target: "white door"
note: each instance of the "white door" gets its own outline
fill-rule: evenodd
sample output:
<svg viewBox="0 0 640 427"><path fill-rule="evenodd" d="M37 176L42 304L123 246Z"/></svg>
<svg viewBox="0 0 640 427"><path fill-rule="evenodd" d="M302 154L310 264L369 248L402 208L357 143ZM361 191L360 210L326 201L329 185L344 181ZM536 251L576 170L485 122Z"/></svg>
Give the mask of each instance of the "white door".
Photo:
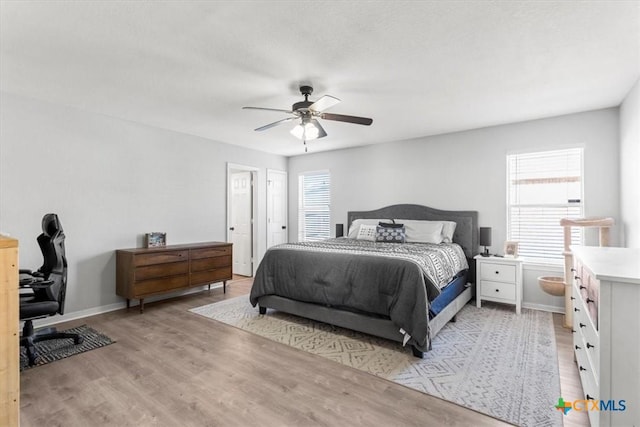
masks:
<svg viewBox="0 0 640 427"><path fill-rule="evenodd" d="M283 171L271 170L267 170L267 248L279 244L288 242L287 217L287 173Z"/></svg>
<svg viewBox="0 0 640 427"><path fill-rule="evenodd" d="M233 273L241 275L252 276L252 215L253 210L252 201L252 173L248 171L231 173L231 198L230 221L230 234L233 245Z"/></svg>

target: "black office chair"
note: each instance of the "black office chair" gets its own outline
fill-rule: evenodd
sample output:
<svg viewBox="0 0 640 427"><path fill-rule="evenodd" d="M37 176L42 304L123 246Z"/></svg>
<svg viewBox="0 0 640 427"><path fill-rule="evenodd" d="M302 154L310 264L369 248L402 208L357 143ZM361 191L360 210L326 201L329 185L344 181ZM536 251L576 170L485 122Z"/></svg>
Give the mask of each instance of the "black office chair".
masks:
<svg viewBox="0 0 640 427"><path fill-rule="evenodd" d="M74 344L82 344L83 338L78 334L58 332L54 327L45 328L34 331L32 320L64 313L64 307L67 278L67 263L64 244L65 236L59 220L56 214L46 214L42 221L42 228L43 232L37 239L43 255L43 265L36 271L20 269L20 288L30 288L31 293L20 295L20 319L24 324L20 345L25 347L30 365L34 365L38 356L35 347L35 343L46 340L57 339L73 339Z"/></svg>

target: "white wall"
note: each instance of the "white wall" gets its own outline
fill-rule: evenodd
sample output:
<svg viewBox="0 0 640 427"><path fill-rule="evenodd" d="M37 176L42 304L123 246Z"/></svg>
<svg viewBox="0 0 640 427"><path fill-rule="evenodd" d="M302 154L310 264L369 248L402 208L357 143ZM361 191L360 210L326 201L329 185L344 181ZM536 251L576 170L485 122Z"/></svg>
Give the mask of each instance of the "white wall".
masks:
<svg viewBox="0 0 640 427"><path fill-rule="evenodd" d="M621 221L623 225L624 233L623 247L640 247L640 174L639 170L640 164L640 79L639 79L624 100L620 108L620 178L621 200Z"/></svg>
<svg viewBox="0 0 640 427"><path fill-rule="evenodd" d="M510 153L572 147L584 147L585 175L585 210L587 216L610 216L619 219L619 191L618 108L614 108L577 114L443 135L328 152L302 155L289 158L289 218L297 218L298 173L329 168L331 174L332 192L331 223L346 223L348 210L368 210L398 203L416 203L447 210L477 210L479 214L479 225L493 227L493 251L502 252L502 243L506 237L506 155ZM549 296L540 292L532 274L525 274L524 302L530 306L562 306L562 298ZM290 241L297 240L297 222L290 221ZM614 244L618 241L616 228L612 232ZM587 244L593 244L594 237L590 232ZM375 133L375 122L370 131Z"/></svg>
<svg viewBox="0 0 640 427"><path fill-rule="evenodd" d="M21 268L38 268L43 259L36 242L42 217L47 212L58 213L65 231L69 273L66 313L89 312L123 302L115 293L115 248L141 247L143 234L150 231L165 231L169 244L226 240L226 186L227 162L257 167L258 171L258 247L260 260L266 248L266 168L285 170L287 158L156 128L0 92L0 230L19 239Z"/></svg>

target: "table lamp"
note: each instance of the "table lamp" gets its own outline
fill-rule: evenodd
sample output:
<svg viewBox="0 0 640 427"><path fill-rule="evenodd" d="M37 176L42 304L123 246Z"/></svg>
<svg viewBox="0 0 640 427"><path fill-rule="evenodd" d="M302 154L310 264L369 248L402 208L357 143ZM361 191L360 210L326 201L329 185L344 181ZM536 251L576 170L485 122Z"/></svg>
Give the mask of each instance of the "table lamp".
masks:
<svg viewBox="0 0 640 427"><path fill-rule="evenodd" d="M490 255L488 248L492 244L491 227L480 227L480 233L479 242L480 246L484 246L485 248L483 253L480 254L485 257L491 256Z"/></svg>

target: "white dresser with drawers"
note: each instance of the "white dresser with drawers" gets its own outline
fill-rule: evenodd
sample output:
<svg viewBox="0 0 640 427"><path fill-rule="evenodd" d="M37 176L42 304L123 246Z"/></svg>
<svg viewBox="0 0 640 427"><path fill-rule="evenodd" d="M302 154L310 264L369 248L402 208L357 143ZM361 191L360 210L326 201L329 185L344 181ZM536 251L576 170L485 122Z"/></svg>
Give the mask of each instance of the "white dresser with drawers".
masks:
<svg viewBox="0 0 640 427"><path fill-rule="evenodd" d="M573 339L575 356L580 374L585 400L595 400L600 410L588 410L591 426L640 426L640 249L605 247L571 246L574 258L572 295L573 305ZM588 408L593 409L593 405L589 403Z"/></svg>
<svg viewBox="0 0 640 427"><path fill-rule="evenodd" d="M509 258L493 256L484 257L480 255L475 256L476 262L476 304L479 309L483 300L514 305L517 315L521 313L523 279L522 268L523 259L519 258Z"/></svg>

